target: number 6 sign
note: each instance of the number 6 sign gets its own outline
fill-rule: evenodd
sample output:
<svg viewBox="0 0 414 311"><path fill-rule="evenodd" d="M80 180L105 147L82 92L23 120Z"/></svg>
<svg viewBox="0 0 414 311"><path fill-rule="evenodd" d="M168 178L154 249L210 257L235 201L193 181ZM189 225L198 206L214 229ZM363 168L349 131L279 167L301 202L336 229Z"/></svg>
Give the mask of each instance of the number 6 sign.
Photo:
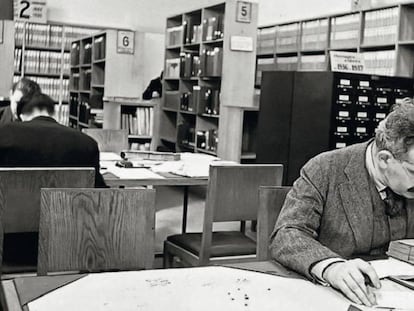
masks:
<svg viewBox="0 0 414 311"><path fill-rule="evenodd" d="M117 36L117 53L132 54L134 54L134 32L132 31L118 31Z"/></svg>
<svg viewBox="0 0 414 311"><path fill-rule="evenodd" d="M236 20L237 22L250 23L251 21L251 15L252 7L252 3L243 1L238 1L237 4L237 9Z"/></svg>

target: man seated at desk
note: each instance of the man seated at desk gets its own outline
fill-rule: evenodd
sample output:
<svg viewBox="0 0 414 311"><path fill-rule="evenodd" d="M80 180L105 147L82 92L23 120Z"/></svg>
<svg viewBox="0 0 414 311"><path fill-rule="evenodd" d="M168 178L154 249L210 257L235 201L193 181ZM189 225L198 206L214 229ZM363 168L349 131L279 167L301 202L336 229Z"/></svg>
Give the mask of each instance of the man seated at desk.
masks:
<svg viewBox="0 0 414 311"><path fill-rule="evenodd" d="M375 287L380 288L380 283L376 272L367 261L353 258L384 255L391 240L414 238L414 201L408 199L414 199L414 105L407 102L395 106L392 112L378 126L374 140L323 153L311 159L301 170L300 176L295 182L292 189L288 194L272 235L271 253L274 258L284 265L322 284L330 285L340 290L350 299L356 303L371 305L376 303L374 294L366 284L368 280Z"/></svg>
<svg viewBox="0 0 414 311"><path fill-rule="evenodd" d="M10 105L5 107L0 107L0 126L12 122L19 121L17 114L17 106L20 101L28 101L36 94L42 93L41 92L40 86L35 82L27 78L23 78L13 84L10 94Z"/></svg>
<svg viewBox="0 0 414 311"><path fill-rule="evenodd" d="M105 183L102 176L99 171L99 150L95 140L83 133L57 123L53 117L55 107L55 103L49 96L40 93L33 96L30 101L20 101L17 106L16 110L23 122L11 123L0 127L0 167L95 167L95 187L105 187Z"/></svg>
<svg viewBox="0 0 414 311"><path fill-rule="evenodd" d="M24 122L13 122L0 127L0 167L95 167L95 187L106 187L102 176L99 171L99 152L97 144L93 139L77 130L58 124L52 117L55 107L55 103L48 95L38 93L34 95L30 101L19 101L17 107L17 113ZM4 260L10 262L34 265L37 257L37 245L38 235L33 233L4 235Z"/></svg>

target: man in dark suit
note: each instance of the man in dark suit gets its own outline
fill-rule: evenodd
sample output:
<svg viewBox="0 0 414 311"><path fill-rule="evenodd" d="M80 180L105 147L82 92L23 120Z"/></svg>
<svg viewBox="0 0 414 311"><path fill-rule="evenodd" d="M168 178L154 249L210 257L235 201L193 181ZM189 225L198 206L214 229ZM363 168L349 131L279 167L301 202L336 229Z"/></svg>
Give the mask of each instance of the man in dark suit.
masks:
<svg viewBox="0 0 414 311"><path fill-rule="evenodd" d="M99 151L96 141L81 132L59 124L51 117L54 113L55 105L54 101L48 96L44 94L35 94L29 102L19 102L16 111L24 122L17 122L4 125L0 127L0 167L94 167L96 171L95 182L95 187L105 187L105 183L102 176L99 171Z"/></svg>
<svg viewBox="0 0 414 311"><path fill-rule="evenodd" d="M16 121L19 121L16 110L17 106L20 101L30 101L30 100L34 94L39 94L41 91L40 86L35 82L31 80L26 78L22 78L14 84L10 93L10 105L5 107L0 107L0 126L9 123Z"/></svg>
<svg viewBox="0 0 414 311"><path fill-rule="evenodd" d="M55 103L49 96L40 93L33 95L30 101L20 101L16 108L16 112L24 122L15 122L0 126L0 167L95 167L95 187L107 187L99 170L99 152L97 144L92 138L76 130L59 124L51 117L54 113ZM38 237L37 233L7 234L4 239L4 260L16 264L35 265L37 258L37 243Z"/></svg>
<svg viewBox="0 0 414 311"><path fill-rule="evenodd" d="M390 241L406 238L414 238L414 199L414 170L414 104L404 103L397 106L378 126L375 139L338 150L323 153L313 158L302 168L300 176L295 182L292 189L288 194L272 235L271 251L274 258L286 266L301 273L309 278L326 285L330 285L340 290L350 299L356 303L371 305L376 303L375 297L370 287L366 285L367 278L376 288L381 286L375 270L364 260L351 258L384 255Z"/></svg>

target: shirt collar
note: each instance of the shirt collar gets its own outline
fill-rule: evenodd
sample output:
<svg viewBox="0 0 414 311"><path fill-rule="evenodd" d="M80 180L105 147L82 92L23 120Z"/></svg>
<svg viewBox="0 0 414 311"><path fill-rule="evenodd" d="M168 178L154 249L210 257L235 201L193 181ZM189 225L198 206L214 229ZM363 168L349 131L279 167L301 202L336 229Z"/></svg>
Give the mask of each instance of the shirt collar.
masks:
<svg viewBox="0 0 414 311"><path fill-rule="evenodd" d="M387 187L387 186L382 183L379 178L379 173L374 164L373 155L373 146L375 142L373 140L368 146L366 150L365 163L366 161L366 167L368 171L370 177L374 182L376 188L381 195L382 197L382 194Z"/></svg>

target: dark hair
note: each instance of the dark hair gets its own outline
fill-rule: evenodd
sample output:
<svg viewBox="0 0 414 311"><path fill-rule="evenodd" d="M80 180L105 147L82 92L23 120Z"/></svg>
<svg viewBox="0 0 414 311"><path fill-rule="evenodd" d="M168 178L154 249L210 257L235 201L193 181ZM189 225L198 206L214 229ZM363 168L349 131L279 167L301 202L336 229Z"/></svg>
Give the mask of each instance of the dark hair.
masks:
<svg viewBox="0 0 414 311"><path fill-rule="evenodd" d="M19 80L13 84L12 89L13 92L17 91L15 90L19 90L23 93L23 97L30 97L37 93L41 93L41 89L39 85L35 82L34 81L24 77Z"/></svg>
<svg viewBox="0 0 414 311"><path fill-rule="evenodd" d="M391 152L397 160L404 160L407 152L410 146L414 145L414 106L411 101L405 99L402 103L394 105L391 111L385 119L380 122L376 130L375 142L379 150L387 150Z"/></svg>
<svg viewBox="0 0 414 311"><path fill-rule="evenodd" d="M33 112L33 108L37 108L41 110L47 110L48 114L51 115L54 113L55 109L55 101L47 95L42 93L37 93L39 94L34 94L32 98L29 101L25 102L20 101L17 106L17 114L19 115Z"/></svg>

